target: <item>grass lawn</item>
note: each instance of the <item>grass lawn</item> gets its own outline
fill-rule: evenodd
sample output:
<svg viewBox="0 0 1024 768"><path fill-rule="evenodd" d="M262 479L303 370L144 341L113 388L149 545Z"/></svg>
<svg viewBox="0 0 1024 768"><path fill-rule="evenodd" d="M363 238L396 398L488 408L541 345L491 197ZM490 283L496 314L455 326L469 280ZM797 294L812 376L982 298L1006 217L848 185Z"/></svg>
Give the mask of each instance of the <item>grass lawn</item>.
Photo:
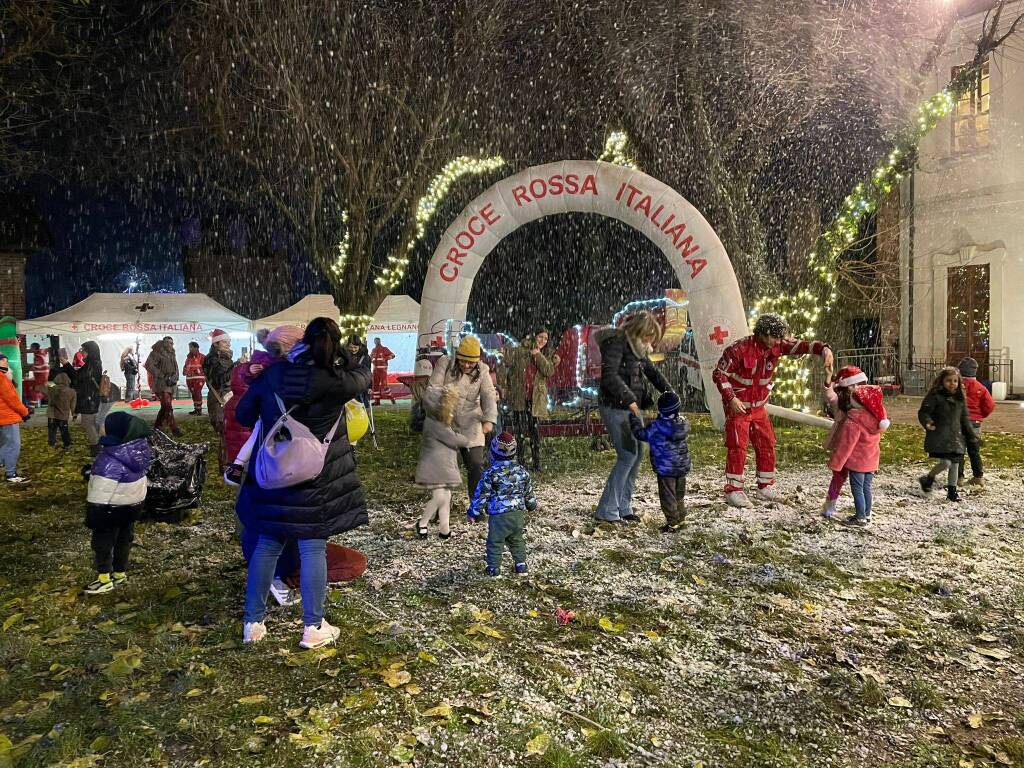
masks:
<svg viewBox="0 0 1024 768"><path fill-rule="evenodd" d="M549 440L545 472L536 478L541 507L528 523L531 575L490 579L481 574L485 526L464 523L465 494L456 493L453 540L416 541L411 528L425 495L411 484L420 442L394 412L378 415L379 452L367 440L357 449L372 524L338 539L367 553L371 565L364 578L330 591L326 617L343 630L336 648L301 652L299 608L271 609L267 642L246 648L239 643L245 569L234 537L233 490L211 477L202 506L184 525L139 524L128 586L91 599L79 591L93 576L79 469L88 461L80 429L76 447L63 459L45 445L45 428L24 429L22 470L34 483L23 489L0 488L0 604L0 768L7 766L601 766L941 766L1024 765L1024 629L1022 435L986 434L990 490L956 506L907 494L924 462L921 430L895 426L885 435L874 528L853 532L817 516L826 477L820 431L786 425L778 428L783 503L747 512L727 511L718 496L725 449L704 418L695 419L689 526L677 536L660 535L654 478L645 464L636 493L645 524L607 529L589 518L614 455L591 452L587 440ZM213 440L205 418L184 422L188 441ZM560 608L575 615L564 625L555 617Z"/></svg>

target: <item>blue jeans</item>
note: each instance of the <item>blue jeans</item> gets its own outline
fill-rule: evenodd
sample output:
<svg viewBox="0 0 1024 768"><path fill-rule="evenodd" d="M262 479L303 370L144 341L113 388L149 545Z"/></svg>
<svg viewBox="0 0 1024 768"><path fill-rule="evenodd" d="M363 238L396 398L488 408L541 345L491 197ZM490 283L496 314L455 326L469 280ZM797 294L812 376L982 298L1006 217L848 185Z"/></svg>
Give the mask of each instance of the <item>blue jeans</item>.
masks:
<svg viewBox="0 0 1024 768"><path fill-rule="evenodd" d="M871 488L874 472L860 472L850 471L849 475L851 491L854 499L856 515L858 519L869 519L871 515L872 503L872 493Z"/></svg>
<svg viewBox="0 0 1024 768"><path fill-rule="evenodd" d="M272 583L277 562L287 542L272 536L260 534L248 567L244 616L244 623L262 622L265 616L267 596ZM297 542L301 560L300 583L303 611L303 622L305 626L319 626L323 616L323 610L327 589L326 539L304 539Z"/></svg>
<svg viewBox="0 0 1024 768"><path fill-rule="evenodd" d="M10 478L17 475L16 467L21 448L20 423L0 427L0 463L4 465L6 477Z"/></svg>
<svg viewBox="0 0 1024 768"><path fill-rule="evenodd" d="M617 461L610 473L596 511L596 517L600 520L613 522L631 514L631 500L635 479L643 458L642 444L634 438L629 425L629 410L618 409L602 405L600 411L603 422L617 455Z"/></svg>

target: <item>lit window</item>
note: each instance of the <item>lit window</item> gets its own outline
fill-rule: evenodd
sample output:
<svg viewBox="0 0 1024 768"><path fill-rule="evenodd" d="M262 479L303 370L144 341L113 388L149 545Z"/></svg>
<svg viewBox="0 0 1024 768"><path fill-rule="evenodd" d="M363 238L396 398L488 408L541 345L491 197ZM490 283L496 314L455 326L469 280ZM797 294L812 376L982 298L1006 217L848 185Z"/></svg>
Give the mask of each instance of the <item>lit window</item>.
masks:
<svg viewBox="0 0 1024 768"><path fill-rule="evenodd" d="M982 63L980 71L972 86L962 94L956 106L952 122L952 148L954 153L963 153L990 145L990 69L988 57ZM951 76L956 77L962 67L954 67Z"/></svg>

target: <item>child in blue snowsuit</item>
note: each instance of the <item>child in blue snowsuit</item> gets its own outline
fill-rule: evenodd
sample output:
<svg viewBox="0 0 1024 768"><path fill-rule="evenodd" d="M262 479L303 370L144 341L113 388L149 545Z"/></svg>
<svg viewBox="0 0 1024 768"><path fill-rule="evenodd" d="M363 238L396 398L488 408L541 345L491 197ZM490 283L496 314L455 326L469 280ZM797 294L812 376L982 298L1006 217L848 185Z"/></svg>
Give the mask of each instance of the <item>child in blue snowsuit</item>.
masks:
<svg viewBox="0 0 1024 768"><path fill-rule="evenodd" d="M632 412L629 416L631 429L637 439L649 443L651 463L657 477L659 496L666 523L660 530L667 533L679 530L683 525L686 513L685 506L685 495L686 477L691 468L687 439L691 425L680 412L680 398L675 392L667 391L659 397L658 404L659 416L647 426Z"/></svg>
<svg viewBox="0 0 1024 768"><path fill-rule="evenodd" d="M494 439L491 446L492 463L483 474L475 490L468 513L469 522L474 522L486 511L489 520L487 544L487 575L499 576L501 560L506 544L510 550L514 560L516 574L523 574L527 572L525 543L523 534L525 522L525 512L535 510L537 505L529 472L516 461L517 446L515 438L510 432L503 432Z"/></svg>

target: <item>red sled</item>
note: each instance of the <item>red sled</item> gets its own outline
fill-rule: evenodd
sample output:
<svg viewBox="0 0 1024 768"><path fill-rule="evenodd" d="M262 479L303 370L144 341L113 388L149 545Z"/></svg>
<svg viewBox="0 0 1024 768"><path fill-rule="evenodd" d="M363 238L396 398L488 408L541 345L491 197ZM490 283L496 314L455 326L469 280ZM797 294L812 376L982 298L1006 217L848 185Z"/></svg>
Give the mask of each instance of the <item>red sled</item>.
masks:
<svg viewBox="0 0 1024 768"><path fill-rule="evenodd" d="M326 546L327 574L327 584L352 581L360 576L365 572L368 562L366 556L359 551L336 544L328 542ZM283 579L289 587L296 589L300 587L300 573L297 571Z"/></svg>

